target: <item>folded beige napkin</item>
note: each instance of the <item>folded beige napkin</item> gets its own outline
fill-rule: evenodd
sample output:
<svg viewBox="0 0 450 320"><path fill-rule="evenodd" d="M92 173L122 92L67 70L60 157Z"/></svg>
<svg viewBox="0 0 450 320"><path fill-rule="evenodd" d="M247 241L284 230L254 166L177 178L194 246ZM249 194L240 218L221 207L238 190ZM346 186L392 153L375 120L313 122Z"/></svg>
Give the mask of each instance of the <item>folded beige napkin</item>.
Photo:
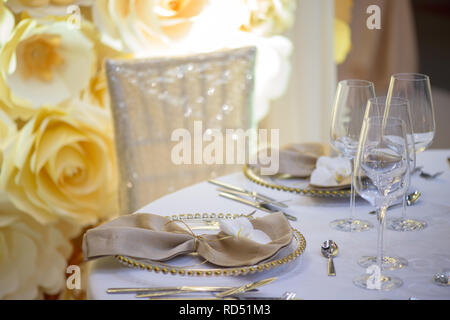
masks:
<svg viewBox="0 0 450 320"><path fill-rule="evenodd" d="M165 261L179 255L195 252L208 261L213 264L226 267L252 265L260 262L270 257L289 244L293 237L290 225L282 213L269 214L263 217L250 220L254 228L262 231L268 235L272 241L266 244L261 244L246 238L239 238L228 235L222 232L197 236L180 223L158 215L143 213L138 213L130 215L123 216L86 232L83 239L83 253L85 261L105 256L123 255L139 259L148 259L156 261Z"/></svg>
<svg viewBox="0 0 450 320"><path fill-rule="evenodd" d="M290 144L281 148L279 151L279 174L287 175L294 178L305 178L309 177L316 167L316 163L320 156L330 155L331 151L329 146L318 143L300 143L298 144ZM264 167L260 164L255 166L258 168ZM265 151L263 152L270 152L270 149Z"/></svg>

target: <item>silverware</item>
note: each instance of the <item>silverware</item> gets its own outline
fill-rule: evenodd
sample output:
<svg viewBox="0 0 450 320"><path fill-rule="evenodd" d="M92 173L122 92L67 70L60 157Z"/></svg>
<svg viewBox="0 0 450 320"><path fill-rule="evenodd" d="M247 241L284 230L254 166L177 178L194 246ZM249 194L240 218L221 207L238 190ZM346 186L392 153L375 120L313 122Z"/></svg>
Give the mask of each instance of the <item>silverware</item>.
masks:
<svg viewBox="0 0 450 320"><path fill-rule="evenodd" d="M235 287L194 287L185 286L181 287L177 288L179 289L170 290L162 291L164 290L142 293L135 294L137 298L142 298L159 297L166 296L175 295L183 293L204 292L224 292L235 289ZM247 291L253 291L253 289L257 289L252 287Z"/></svg>
<svg viewBox="0 0 450 320"><path fill-rule="evenodd" d="M145 294L137 294L136 297L139 298L148 298L175 295L183 293L198 292L215 292L219 291L215 298L223 298L242 293L247 292L254 291L258 288L262 286L266 285L276 280L278 278L269 278L254 282L238 287L229 287L225 290L218 290L215 288L224 288L222 287L204 287L206 288L212 288L212 290L198 290L196 288L204 288L202 287L178 287L182 289L165 291L144 293ZM194 288L197 290L194 290L190 290ZM205 298L209 300L209 298Z"/></svg>
<svg viewBox="0 0 450 320"><path fill-rule="evenodd" d="M279 297L269 297L247 296L243 295L233 296L228 296L223 298L217 297L198 297L190 298L183 297L155 298L151 299L154 300L294 300L296 296L296 293L292 292L285 292L284 294Z"/></svg>
<svg viewBox="0 0 450 320"><path fill-rule="evenodd" d="M338 253L338 247L336 243L332 240L327 240L322 244L321 248L321 252L324 257L328 258L328 276L335 276L336 274L333 259L333 257L337 255Z"/></svg>
<svg viewBox="0 0 450 320"><path fill-rule="evenodd" d="M227 290L216 294L216 297L220 297L221 298L238 294L249 291L249 290L258 288L262 286L266 285L276 280L278 278L274 277L273 278L269 278L265 279L255 282L243 285L243 286L238 287Z"/></svg>
<svg viewBox="0 0 450 320"><path fill-rule="evenodd" d="M148 292L155 292L178 291L201 292L210 292L223 291L228 290L235 287L225 286L178 286L174 287L152 287L130 288L110 288L105 291L109 294L131 293Z"/></svg>
<svg viewBox="0 0 450 320"><path fill-rule="evenodd" d="M220 196L239 202L256 208L266 212L271 213L282 212L288 220L295 221L297 221L297 218L282 211L278 210L273 210L269 208L267 204L256 202L251 201L247 199L242 198L230 193L226 192L220 192L219 195Z"/></svg>
<svg viewBox="0 0 450 320"><path fill-rule="evenodd" d="M439 176L445 172L442 171L432 174L427 173L423 171L422 170L419 176L425 179L430 180L437 178Z"/></svg>
<svg viewBox="0 0 450 320"><path fill-rule="evenodd" d="M421 192L417 190L415 190L415 191L407 195L406 196L406 204L407 206L411 206L416 202L417 202L421 195ZM403 203L401 202L396 204L395 204L388 207L388 209L391 209L402 205ZM371 211L370 210L369 214L375 214L378 212L375 210Z"/></svg>
<svg viewBox="0 0 450 320"><path fill-rule="evenodd" d="M257 199L270 203L283 208L289 207L285 204L267 196L256 192L247 190L242 188L231 185L227 183L212 179L208 181L208 182L224 188L232 190L238 192L244 193L248 195L256 200Z"/></svg>
<svg viewBox="0 0 450 320"><path fill-rule="evenodd" d="M246 295L240 296L242 295L234 296L229 296L228 298L234 299L237 300L294 300L296 296L296 293L292 292L285 292L279 297L268 297L248 296L244 296Z"/></svg>
<svg viewBox="0 0 450 320"><path fill-rule="evenodd" d="M217 191L226 193L233 194L239 196L244 196L251 197L247 192L236 191L234 190L222 188L218 188ZM252 198L258 202L258 203L266 205L272 205L276 207L277 207L279 203L282 203L290 200L279 201L273 202L274 201L269 201L259 200L258 198L252 197Z"/></svg>

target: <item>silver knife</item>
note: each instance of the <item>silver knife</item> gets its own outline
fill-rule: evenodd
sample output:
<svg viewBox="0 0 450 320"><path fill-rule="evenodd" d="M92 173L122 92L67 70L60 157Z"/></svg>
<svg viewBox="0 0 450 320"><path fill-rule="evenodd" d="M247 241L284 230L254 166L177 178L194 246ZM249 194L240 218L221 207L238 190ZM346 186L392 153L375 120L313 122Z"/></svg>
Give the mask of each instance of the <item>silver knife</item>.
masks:
<svg viewBox="0 0 450 320"><path fill-rule="evenodd" d="M238 196L242 196L251 197L256 200L260 203L265 204L269 204L275 207L276 207L280 206L278 204L283 202L277 202L258 200L254 198L256 197L253 197L246 192L237 191L229 189L222 188L218 188L217 191L226 193L233 194Z"/></svg>
<svg viewBox="0 0 450 320"><path fill-rule="evenodd" d="M269 202L275 205L284 208L285 208L289 207L285 204L267 196L256 192L247 190L242 188L231 185L227 183L216 180L211 179L211 180L207 181L218 186L235 191L245 193L252 197L259 199L266 202Z"/></svg>
<svg viewBox="0 0 450 320"><path fill-rule="evenodd" d="M297 218L282 211L278 210L278 211L274 210L272 210L264 206L264 204L259 203L248 200L229 193L224 192L220 192L219 195L226 198L245 204L256 208L269 213L275 213L279 211L282 212L288 220L295 221L297 221Z"/></svg>
<svg viewBox="0 0 450 320"><path fill-rule="evenodd" d="M140 293L155 292L178 291L201 292L215 292L228 290L234 288L229 286L177 286L175 287L153 287L131 288L108 288L106 292L110 294L133 293ZM258 291L256 288L254 291Z"/></svg>
<svg viewBox="0 0 450 320"><path fill-rule="evenodd" d="M229 287L228 289L224 289L224 287L203 287L183 286L174 290L162 291L157 291L138 293L136 295L137 298L148 298L168 296L188 293L201 292L217 292L221 293L224 292L228 292L231 290L236 290L236 287ZM257 290L255 289L261 285L257 285L254 287L250 287L247 291Z"/></svg>

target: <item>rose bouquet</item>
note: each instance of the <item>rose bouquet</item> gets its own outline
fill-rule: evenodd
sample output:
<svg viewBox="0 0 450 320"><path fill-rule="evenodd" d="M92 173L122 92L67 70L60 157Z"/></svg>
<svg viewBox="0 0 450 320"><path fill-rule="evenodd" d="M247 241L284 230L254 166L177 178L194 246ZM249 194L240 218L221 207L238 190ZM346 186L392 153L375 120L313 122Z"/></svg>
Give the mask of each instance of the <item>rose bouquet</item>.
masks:
<svg viewBox="0 0 450 320"><path fill-rule="evenodd" d="M104 59L180 55L250 45L258 46L255 89L257 120L265 115L270 101L283 93L289 74L289 58L292 48L291 41L280 35L294 23L296 0L61 0L0 0L0 292L0 299L15 298L38 298L59 293L65 286L66 269L70 257L79 250L73 240L80 236L84 230L118 215L117 194L118 175L116 165L113 130L104 67Z"/></svg>

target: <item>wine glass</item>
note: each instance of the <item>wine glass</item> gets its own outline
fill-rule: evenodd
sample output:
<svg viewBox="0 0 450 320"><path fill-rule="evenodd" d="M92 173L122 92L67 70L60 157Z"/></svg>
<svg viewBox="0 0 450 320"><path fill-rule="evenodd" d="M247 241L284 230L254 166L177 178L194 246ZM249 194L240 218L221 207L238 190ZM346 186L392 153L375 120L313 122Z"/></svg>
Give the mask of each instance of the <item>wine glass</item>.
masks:
<svg viewBox="0 0 450 320"><path fill-rule="evenodd" d="M399 119L405 122L405 126L409 160L410 173L414 170L416 158L415 155L415 146L412 128L412 123L409 104L408 100L401 98L394 97L389 101L389 105L387 105L387 97L375 97L368 100L365 116L365 119L372 117L382 117L390 119ZM400 269L408 265L408 261L404 258L396 256L383 256L383 270L393 270ZM376 261L376 256L365 256L358 260L358 264L366 269ZM406 197L402 197L402 216L406 221ZM405 221L400 219L394 218L396 219L387 219L387 223L395 224L397 220ZM402 223L396 228L400 228L404 225Z"/></svg>
<svg viewBox="0 0 450 320"><path fill-rule="evenodd" d="M388 102L393 99L398 98L402 98L407 99L410 105L411 120L416 154L425 150L432 144L435 133L435 120L430 81L429 76L415 73L401 73L392 75L388 92ZM408 218L404 215L400 218L390 219L386 228L396 231L418 231L424 229L427 225L426 221Z"/></svg>
<svg viewBox="0 0 450 320"><path fill-rule="evenodd" d="M414 134L412 124L412 118L409 101L405 99L397 97L392 97L388 102L388 97L384 96L379 96L368 100L364 118L375 117L396 118L404 121L406 128L406 135L408 144L409 152L410 171L413 172L416 165L416 158Z"/></svg>
<svg viewBox="0 0 450 320"><path fill-rule="evenodd" d="M364 120L355 161L354 179L353 183L358 194L377 208L378 232L376 263L365 270L369 273L356 277L353 281L355 285L367 289L373 289L385 291L400 287L403 283L401 279L386 275L383 266L383 242L387 208L391 203L404 196L408 188L410 180L409 155L405 123L401 119L381 117L369 117Z"/></svg>
<svg viewBox="0 0 450 320"><path fill-rule="evenodd" d="M338 84L333 112L330 136L333 147L340 151L342 155L352 163L352 177L353 175L353 160L356 154L362 124L368 99L375 97L375 91L373 83L365 80L342 80ZM346 232L356 232L365 231L374 228L372 224L365 220L355 218L355 193L352 183L351 187L350 206L350 217L335 220L329 223L333 229Z"/></svg>

